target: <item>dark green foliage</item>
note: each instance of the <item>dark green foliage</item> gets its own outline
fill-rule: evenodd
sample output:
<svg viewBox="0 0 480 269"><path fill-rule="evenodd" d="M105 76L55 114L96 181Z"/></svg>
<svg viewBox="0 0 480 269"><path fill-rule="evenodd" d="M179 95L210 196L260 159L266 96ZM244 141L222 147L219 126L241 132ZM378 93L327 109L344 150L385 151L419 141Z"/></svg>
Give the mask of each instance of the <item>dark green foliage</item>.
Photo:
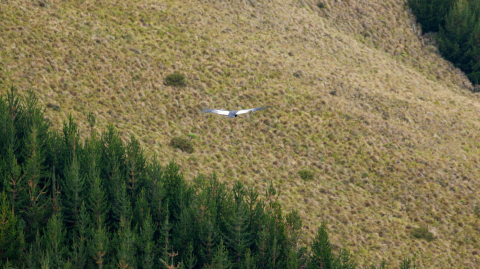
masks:
<svg viewBox="0 0 480 269"><path fill-rule="evenodd" d="M80 174L80 168L75 152L70 165L65 173L65 178L61 186L63 191L62 199L63 207L63 212L65 219L70 226L76 227L79 216L80 210L81 205L83 200L84 182L84 178Z"/></svg>
<svg viewBox="0 0 480 269"><path fill-rule="evenodd" d="M108 257L107 255L109 247L110 240L109 239L108 232L105 226L103 219L100 219L96 224L96 228L92 229L92 237L87 243L90 252L90 256L94 263L98 265L98 268L102 268L103 264Z"/></svg>
<svg viewBox="0 0 480 269"><path fill-rule="evenodd" d="M5 193L0 193L0 261L14 260L18 258L18 249L20 245L20 236L17 225L18 225L18 221L9 202Z"/></svg>
<svg viewBox="0 0 480 269"><path fill-rule="evenodd" d="M429 231L427 227L422 226L413 230L412 231L411 233L413 237L421 239L424 239L430 242L434 240L434 237L432 233L430 232Z"/></svg>
<svg viewBox="0 0 480 269"><path fill-rule="evenodd" d="M62 132L49 131L34 98L23 100L12 93L6 98L0 97L0 215L0 266L39 268L160 268L174 265L180 268L297 268L308 265L312 268L321 264L328 264L336 268L355 268L350 255L345 249L336 254L331 251L325 226L320 229L309 254L306 247L300 247L302 220L296 210L285 215L278 201L278 193L271 183L263 201L256 189L235 181L232 190L218 180L215 174L208 178L202 175L187 183L174 161L164 167L154 160L148 161L135 137L125 145L111 125L100 137L92 129L88 140L81 143L77 126L71 117L65 123Z"/></svg>
<svg viewBox="0 0 480 269"><path fill-rule="evenodd" d="M438 36L439 48L445 58L450 61L456 66L463 70L468 74L471 70L468 55L466 54L472 47L469 41L477 20L474 13L471 9L470 6L466 0L459 0L454 6L447 15L446 18L445 25L441 29Z"/></svg>
<svg viewBox="0 0 480 269"><path fill-rule="evenodd" d="M472 83L476 84L480 84L480 1L476 0L407 0L418 21L422 26L424 32L438 32L437 39L439 49L443 57L452 62L454 66L459 68L464 71Z"/></svg>
<svg viewBox="0 0 480 269"><path fill-rule="evenodd" d="M117 262L117 266L120 268L136 268L136 258L135 256L136 252L135 241L137 236L135 232L131 229L130 221L122 216L119 229L117 235L118 235Z"/></svg>
<svg viewBox="0 0 480 269"><path fill-rule="evenodd" d="M326 7L326 4L322 2L318 2L317 5L318 8L322 9Z"/></svg>
<svg viewBox="0 0 480 269"><path fill-rule="evenodd" d="M332 262L334 259L332 252L332 248L329 241L325 223L324 221L318 229L317 234L312 244L312 250L311 248L312 255L311 259L308 265L308 268L323 268L328 269L332 268Z"/></svg>
<svg viewBox="0 0 480 269"><path fill-rule="evenodd" d="M189 153L193 153L194 151L193 144L189 139L181 137L173 137L171 140L170 145L171 147L180 149L185 152Z"/></svg>
<svg viewBox="0 0 480 269"><path fill-rule="evenodd" d="M207 266L207 268L218 269L228 269L232 268L232 264L228 256L228 252L223 243L223 239L220 242L213 258L212 264L209 266Z"/></svg>
<svg viewBox="0 0 480 269"><path fill-rule="evenodd" d="M313 172L312 172L309 170L303 169L305 170L302 170L298 171L298 173L303 180L313 180Z"/></svg>
<svg viewBox="0 0 480 269"><path fill-rule="evenodd" d="M195 255L194 254L193 244L191 242L188 247L187 253L184 264L186 269L190 269L194 268L197 263L197 259Z"/></svg>
<svg viewBox="0 0 480 269"><path fill-rule="evenodd" d="M185 76L177 72L172 73L174 74L167 75L167 76L165 79L165 85L170 86L184 86L186 85Z"/></svg>
<svg viewBox="0 0 480 269"><path fill-rule="evenodd" d="M45 233L45 251L47 256L51 257L51 262L50 266L57 268L62 266L67 253L66 240L66 232L63 226L63 222L62 217L60 212L58 212L49 219ZM46 258L43 262L47 262L50 259Z"/></svg>
<svg viewBox="0 0 480 269"><path fill-rule="evenodd" d="M147 211L143 221L142 226L140 230L139 245L140 250L141 248L142 254L140 262L141 267L146 269L153 268L154 264L155 256L154 250L155 246L154 236L155 228L156 228L153 223L151 215Z"/></svg>
<svg viewBox="0 0 480 269"><path fill-rule="evenodd" d="M408 0L408 2L419 23L422 25L422 29L424 33L431 32L439 32L439 26L444 24L446 14L453 3L453 0Z"/></svg>

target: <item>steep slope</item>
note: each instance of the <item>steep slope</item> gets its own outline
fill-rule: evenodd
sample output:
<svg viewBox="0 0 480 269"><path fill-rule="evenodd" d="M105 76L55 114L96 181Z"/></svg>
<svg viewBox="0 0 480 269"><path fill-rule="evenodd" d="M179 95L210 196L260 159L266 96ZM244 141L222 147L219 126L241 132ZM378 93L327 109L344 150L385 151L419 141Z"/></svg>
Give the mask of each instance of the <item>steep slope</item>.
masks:
<svg viewBox="0 0 480 269"><path fill-rule="evenodd" d="M480 103L477 96L468 90L471 86L463 75L440 57L414 24L404 1L393 0L379 1L322 1L325 7L319 8L316 1L264 0L203 1L24 1L0 2L0 85L3 92L12 84L24 92L32 88L45 105L53 125L58 127L62 124L59 120L71 113L83 125L84 135L89 136L86 113L91 110L97 117L97 129L102 130L111 121L127 139L131 135L138 137L151 154L166 162L173 158L180 163L187 178L199 173L217 173L225 182L237 177L264 190L271 179L280 190L283 203L289 209L296 209L303 215L306 234L311 235L322 220L327 220L334 244L351 249L362 266L387 258L392 266L406 255L417 255L419 264L426 268L473 268L480 260L480 223L474 207L479 204L480 148ZM228 120L218 115L206 115L198 113L200 107L223 108L245 108L271 104L270 109L255 114L253 121L247 116ZM196 134L194 154L187 154L167 146L172 136ZM178 88L163 85L164 78L176 70L186 75L189 86ZM437 238L431 242L411 238L411 229L426 225ZM303 182L296 173L303 168L314 171L314 181Z"/></svg>

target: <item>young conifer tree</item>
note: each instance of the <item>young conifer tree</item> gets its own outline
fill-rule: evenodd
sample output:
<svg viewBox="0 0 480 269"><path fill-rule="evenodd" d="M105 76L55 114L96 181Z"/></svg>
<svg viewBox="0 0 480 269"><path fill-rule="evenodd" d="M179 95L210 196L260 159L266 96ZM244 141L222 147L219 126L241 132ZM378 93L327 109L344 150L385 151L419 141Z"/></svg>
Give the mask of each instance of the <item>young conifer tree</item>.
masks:
<svg viewBox="0 0 480 269"><path fill-rule="evenodd" d="M122 182L116 193L115 192L114 201L112 207L113 214L116 226L117 226L121 225L122 220L124 222L128 219L129 221L132 217L132 208L130 200L127 193L127 187L125 182Z"/></svg>
<svg viewBox="0 0 480 269"><path fill-rule="evenodd" d="M70 260L75 268L84 268L87 262L88 257L87 242L89 238L90 224L90 219L84 202L83 201L80 208L78 222L76 227L74 231L75 235L73 239L73 249L70 253Z"/></svg>
<svg viewBox="0 0 480 269"><path fill-rule="evenodd" d="M171 232L172 226L170 223L170 221L169 204L166 205L166 210L164 216L164 221L160 228L160 235L162 240L160 240L161 248L160 256L159 261L164 267L161 268L166 268L168 269L168 263L170 259L169 252L170 251L172 251L172 256L173 254L173 248L171 242ZM173 262L173 257L172 259L172 264Z"/></svg>
<svg viewBox="0 0 480 269"><path fill-rule="evenodd" d="M133 218L134 226L136 225L140 227L146 217L146 214L150 212L149 204L146 196L146 192L145 188L142 188L135 202L135 207L133 213Z"/></svg>
<svg viewBox="0 0 480 269"><path fill-rule="evenodd" d="M0 193L0 261L15 261L19 258L20 236L18 229L18 222L17 218L14 213L6 193L2 192L4 193Z"/></svg>
<svg viewBox="0 0 480 269"><path fill-rule="evenodd" d="M98 176L94 176L92 186L91 186L88 198L88 207L91 213L92 223L96 224L102 222L100 221L105 219L109 210L109 207L107 203L107 195L104 188L101 180Z"/></svg>
<svg viewBox="0 0 480 269"><path fill-rule="evenodd" d="M445 18L445 26L441 28L438 36L439 48L443 56L448 60L452 62L455 66L460 68L469 74L468 65L469 60L466 56L466 52L470 49L469 37L471 36L471 33L475 26L476 20L474 12L471 9L468 0L459 0L452 8Z"/></svg>
<svg viewBox="0 0 480 269"><path fill-rule="evenodd" d="M227 244L232 250L234 257L234 263L236 264L236 268L239 268L243 262L245 251L250 248L252 243L253 239L250 232L248 228L248 217L245 211L245 207L244 202L240 201L236 203L235 212L230 221L229 225L227 226L228 232L228 237L226 237Z"/></svg>
<svg viewBox="0 0 480 269"><path fill-rule="evenodd" d="M214 256L212 262L212 263L209 267L209 268L220 269L228 269L232 268L232 264L229 258L227 249L226 248L223 242L223 239L221 239Z"/></svg>
<svg viewBox="0 0 480 269"><path fill-rule="evenodd" d="M118 231L118 243L117 252L118 268L137 268L136 261L136 250L135 241L137 237L135 231L131 227L131 223L130 219L122 215L121 218L120 227Z"/></svg>
<svg viewBox="0 0 480 269"><path fill-rule="evenodd" d="M147 211L143 220L142 226L140 230L139 247L142 251L142 255L140 263L142 268L149 269L154 268L155 254L154 250L155 246L154 236L155 232L155 226L152 220L151 214Z"/></svg>
<svg viewBox="0 0 480 269"><path fill-rule="evenodd" d="M91 258L93 259L95 264L97 265L99 269L102 269L105 261L108 257L107 253L109 248L110 243L109 236L104 220L100 217L96 224L96 228L92 230L92 237L87 243Z"/></svg>
<svg viewBox="0 0 480 269"><path fill-rule="evenodd" d="M82 204L83 198L85 179L84 177L80 175L80 165L77 158L77 154L73 150L73 157L71 161L70 165L68 169L65 173L65 178L63 181L62 188L63 192L62 196L63 210L67 225L67 227L70 231L70 229L76 227L79 218L80 208Z"/></svg>
<svg viewBox="0 0 480 269"><path fill-rule="evenodd" d="M27 196L29 202L27 207L23 211L26 216L27 223L30 229L30 236L36 233L36 231L44 226L44 218L47 213L48 200L46 196L46 191L48 188L48 182L44 181L43 161L44 160L42 140L39 135L39 129L32 127L25 142L25 146L23 149L23 155L26 161L23 165L23 171L25 176Z"/></svg>
<svg viewBox="0 0 480 269"><path fill-rule="evenodd" d="M182 262L182 264L184 264L186 269L193 269L197 263L198 260L194 253L193 243L191 241L188 246L187 252L185 256L185 262Z"/></svg>
<svg viewBox="0 0 480 269"><path fill-rule="evenodd" d="M63 226L63 222L61 213L59 212L50 217L48 222L44 237L45 245L46 246L45 250L49 257L50 255L50 263L53 268L58 268L62 267L65 260L65 256L68 250L66 247L66 232Z"/></svg>
<svg viewBox="0 0 480 269"><path fill-rule="evenodd" d="M144 156L143 151L137 139L132 135L129 142L126 147L126 167L128 175L128 187L129 193L132 199L136 199L136 197L144 180L144 175L146 160Z"/></svg>
<svg viewBox="0 0 480 269"><path fill-rule="evenodd" d="M312 252L310 260L308 266L309 269L318 268L323 268L328 269L332 268L332 261L333 259L332 248L329 241L325 223L324 221L318 229L317 234L312 243L311 248L311 252Z"/></svg>

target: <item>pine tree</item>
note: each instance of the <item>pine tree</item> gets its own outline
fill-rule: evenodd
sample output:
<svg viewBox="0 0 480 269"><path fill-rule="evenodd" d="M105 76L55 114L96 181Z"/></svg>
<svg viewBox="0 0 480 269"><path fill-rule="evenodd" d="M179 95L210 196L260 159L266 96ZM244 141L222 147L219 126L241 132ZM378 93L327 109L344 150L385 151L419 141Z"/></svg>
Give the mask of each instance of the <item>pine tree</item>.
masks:
<svg viewBox="0 0 480 269"><path fill-rule="evenodd" d="M134 224L139 225L141 225L143 221L146 217L146 215L149 211L149 204L146 196L146 192L144 188L142 188L138 196L137 197L136 204L135 202L134 216L133 221L134 219Z"/></svg>
<svg viewBox="0 0 480 269"><path fill-rule="evenodd" d="M148 196L150 197L150 205L152 217L153 222L158 226L160 226L162 221L163 207L162 202L165 196L164 192L163 183L163 171L160 165L156 159L156 157L154 157L151 163L147 167L146 183L145 188L148 192Z"/></svg>
<svg viewBox="0 0 480 269"><path fill-rule="evenodd" d="M17 218L14 213L5 193L0 193L0 261L6 261L7 259L11 261L15 261L18 257L20 244Z"/></svg>
<svg viewBox="0 0 480 269"><path fill-rule="evenodd" d="M257 260L258 267L263 269L265 268L269 268L267 266L267 259L269 251L268 236L268 227L263 226L262 230L258 233L256 245L258 249Z"/></svg>
<svg viewBox="0 0 480 269"><path fill-rule="evenodd" d="M118 241L119 243L117 251L118 267L121 268L136 268L136 257L135 259L136 249L135 244L136 236L135 232L131 229L130 224L130 220L126 217L122 216L121 221L120 228L118 232Z"/></svg>
<svg viewBox="0 0 480 269"><path fill-rule="evenodd" d="M183 263L187 269L193 269L197 263L198 260L197 259L194 253L193 244L191 241L188 245L187 254L186 252L185 258L185 262Z"/></svg>
<svg viewBox="0 0 480 269"><path fill-rule="evenodd" d="M63 223L61 213L56 213L49 219L45 233L46 251L51 257L52 267L57 268L62 267L64 260L64 256L67 251L65 243L66 243L65 236L66 236L66 232L63 226Z"/></svg>
<svg viewBox="0 0 480 269"><path fill-rule="evenodd" d="M103 219L101 219L96 224L97 228L92 231L92 239L88 241L89 251L90 249L90 255L97 265L99 269L103 268L103 264L105 261L107 253L109 246L109 242L108 233L104 223Z"/></svg>
<svg viewBox="0 0 480 269"><path fill-rule="evenodd" d="M15 213L15 208L19 209L23 207L28 203L26 194L27 186L25 180L24 181L25 174L22 174L20 165L18 165L17 159L14 152L14 142L12 141L9 145L6 153L5 160L6 167L2 169L4 169L4 183L3 185L5 189L9 194L13 212Z"/></svg>
<svg viewBox="0 0 480 269"><path fill-rule="evenodd" d="M171 246L171 235L170 233L172 226L170 223L169 204L167 204L164 221L160 228L160 234L163 242L162 243L160 263L163 264L167 268L168 268L167 263L169 261L169 257L170 257L168 252L172 247L172 256L173 254L173 246ZM173 263L173 256L172 258L172 265Z"/></svg>
<svg viewBox="0 0 480 269"><path fill-rule="evenodd" d="M71 260L75 268L84 268L87 261L88 254L87 247L86 242L87 244L89 225L89 216L84 202L82 202L79 213L78 224L75 228L75 233L76 235L73 240L73 250L71 253Z"/></svg>
<svg viewBox="0 0 480 269"><path fill-rule="evenodd" d="M44 225L44 218L47 213L46 209L48 201L46 196L47 182L43 182L43 175L44 173L42 165L44 160L42 140L38 129L33 126L28 134L23 151L23 157L24 155L26 160L23 165L23 169L25 177L27 193L28 193L28 206L23 211L26 217L30 231L30 236L31 236Z"/></svg>
<svg viewBox="0 0 480 269"><path fill-rule="evenodd" d="M450 61L456 66L469 73L468 66L468 58L466 57L466 53L470 48L469 39L472 29L474 29L476 20L475 15L470 8L469 3L465 0L459 0L453 7L447 15L445 21L445 26L441 28L438 36L439 48L443 56Z"/></svg>
<svg viewBox="0 0 480 269"><path fill-rule="evenodd" d="M253 257L252 257L250 249L246 249L245 254L245 258L242 263L240 267L242 269L256 269L258 268ZM294 268L297 269L298 269L298 267Z"/></svg>
<svg viewBox="0 0 480 269"><path fill-rule="evenodd" d="M113 215L115 220L117 224L120 222L125 221L126 218L130 219L132 216L132 208L130 200L127 193L127 188L125 182L122 182L120 186L115 194L114 198L114 202L112 206Z"/></svg>
<svg viewBox="0 0 480 269"><path fill-rule="evenodd" d="M80 166L75 151L73 151L73 158L70 165L68 169L65 173L66 176L64 180L62 185L63 193L63 209L67 225L69 226L76 227L78 221L80 208L83 200L83 195L85 180L85 178L80 175Z"/></svg>
<svg viewBox="0 0 480 269"><path fill-rule="evenodd" d="M469 44L470 50L466 52L466 56L469 60L468 64L470 71L467 75L470 80L473 84L480 85L480 19L477 14L477 21L474 28L471 33L469 39ZM477 9L480 11L480 8ZM479 4L480 6L480 1Z"/></svg>
<svg viewBox="0 0 480 269"><path fill-rule="evenodd" d="M422 29L424 33L431 32L439 32L439 27L444 25L445 20L445 16L450 8L454 2L453 0L408 0L408 2L419 23L422 25Z"/></svg>
<svg viewBox="0 0 480 269"><path fill-rule="evenodd" d="M322 222L322 226L318 228L317 234L312 243L311 248L312 255L307 268L321 268L328 269L332 268L332 262L333 258L332 249L328 238L328 234L326 230L326 226L325 222Z"/></svg>
<svg viewBox="0 0 480 269"><path fill-rule="evenodd" d="M143 219L142 228L141 227L139 242L140 242L139 246L142 250L143 254L141 260L142 268L148 269L150 268L154 268L155 254L154 252L155 244L154 238L155 228L154 224L152 220L151 214L147 211Z"/></svg>
<svg viewBox="0 0 480 269"><path fill-rule="evenodd" d="M228 252L223 243L223 239L222 238L218 246L212 261L212 263L209 267L209 268L216 269L227 269L232 268L232 264L228 256Z"/></svg>
<svg viewBox="0 0 480 269"><path fill-rule="evenodd" d="M301 217L300 217L299 213L295 210L286 215L287 230L289 237L289 246L296 254L298 250L298 245L301 233L302 223Z"/></svg>
<svg viewBox="0 0 480 269"><path fill-rule="evenodd" d="M198 234L200 251L199 252L202 264L208 264L212 261L214 253L214 248L218 240L219 235L215 228L215 224L214 224L212 219L207 215L206 215L200 219L199 224L199 230Z"/></svg>
<svg viewBox="0 0 480 269"><path fill-rule="evenodd" d="M297 269L300 267L300 263L296 253L295 253L294 249L291 248L289 252L288 251L287 264L286 268L289 269Z"/></svg>
<svg viewBox="0 0 480 269"><path fill-rule="evenodd" d="M243 202L237 202L235 213L229 224L228 229L228 236L226 240L233 251L234 257L234 261L236 265L236 268L239 268L242 263L242 261L245 251L249 248L252 243L251 233L248 229L248 219L247 215L245 211Z"/></svg>
<svg viewBox="0 0 480 269"><path fill-rule="evenodd" d="M181 202L180 205L181 212L178 220L173 228L173 238L172 242L175 249L179 250L180 254L180 259L184 258L187 251L188 243L194 238L194 234L193 229L194 231L193 223L194 225L193 217L193 213L191 212L191 208L185 207L185 203Z"/></svg>
<svg viewBox="0 0 480 269"><path fill-rule="evenodd" d="M98 223L102 220L104 220L106 216L106 212L110 211L107 202L107 195L104 189L101 179L97 176L93 175L93 180L92 185L90 189L88 200L88 207L91 212L92 223Z"/></svg>
<svg viewBox="0 0 480 269"><path fill-rule="evenodd" d="M123 164L125 164L125 151L120 138L114 128L112 124L107 127L107 131L102 134L100 145L101 149L101 162L98 167L101 168L100 178L104 179L108 179L108 186L104 186L109 191L109 196L114 197L116 192L117 192L123 178L122 178L125 173Z"/></svg>
<svg viewBox="0 0 480 269"><path fill-rule="evenodd" d="M132 198L135 199L137 194L137 189L140 189L141 184L144 179L143 171L145 170L145 165L146 161L143 155L143 152L141 148L140 144L137 139L132 135L130 141L126 147L126 163L128 174L128 188Z"/></svg>

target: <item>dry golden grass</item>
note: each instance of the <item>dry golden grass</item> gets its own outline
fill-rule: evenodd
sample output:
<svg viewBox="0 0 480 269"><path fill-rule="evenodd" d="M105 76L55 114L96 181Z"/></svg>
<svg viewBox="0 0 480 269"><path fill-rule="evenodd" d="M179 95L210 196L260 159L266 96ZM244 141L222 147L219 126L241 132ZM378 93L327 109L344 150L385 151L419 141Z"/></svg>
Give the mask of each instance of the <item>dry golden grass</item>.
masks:
<svg viewBox="0 0 480 269"><path fill-rule="evenodd" d="M73 114L88 137L86 114L91 111L97 116L98 130L103 130L109 122L114 124L126 140L132 134L139 138L150 155L157 154L164 164L173 158L181 165L187 179L198 173L218 173L223 180L239 179L251 183L264 190L271 179L280 190L282 202L287 209L297 209L303 216L306 235L311 237L322 220L327 220L333 244L350 249L362 266L386 258L394 266L405 256L417 255L420 266L427 268L474 268L480 261L480 222L473 212L475 204L480 204L479 188L480 164L480 102L465 77L436 54L435 49L414 24L403 0L321 0L327 7L319 9L315 0L234 0L230 1L144 0L115 1L3 0L0 4L0 86L3 92L12 84L24 92L30 88L36 91L55 127L59 128L68 114ZM200 107L223 108L246 108L271 104L268 112L256 113L253 123L247 116L231 119L197 113ZM172 136L194 133L195 153L188 154L167 146ZM176 70L187 76L187 87L177 88L164 86L163 79ZM410 230L425 224L438 238L432 242L411 238ZM301 168L314 171L315 180L303 182L297 173Z"/></svg>

